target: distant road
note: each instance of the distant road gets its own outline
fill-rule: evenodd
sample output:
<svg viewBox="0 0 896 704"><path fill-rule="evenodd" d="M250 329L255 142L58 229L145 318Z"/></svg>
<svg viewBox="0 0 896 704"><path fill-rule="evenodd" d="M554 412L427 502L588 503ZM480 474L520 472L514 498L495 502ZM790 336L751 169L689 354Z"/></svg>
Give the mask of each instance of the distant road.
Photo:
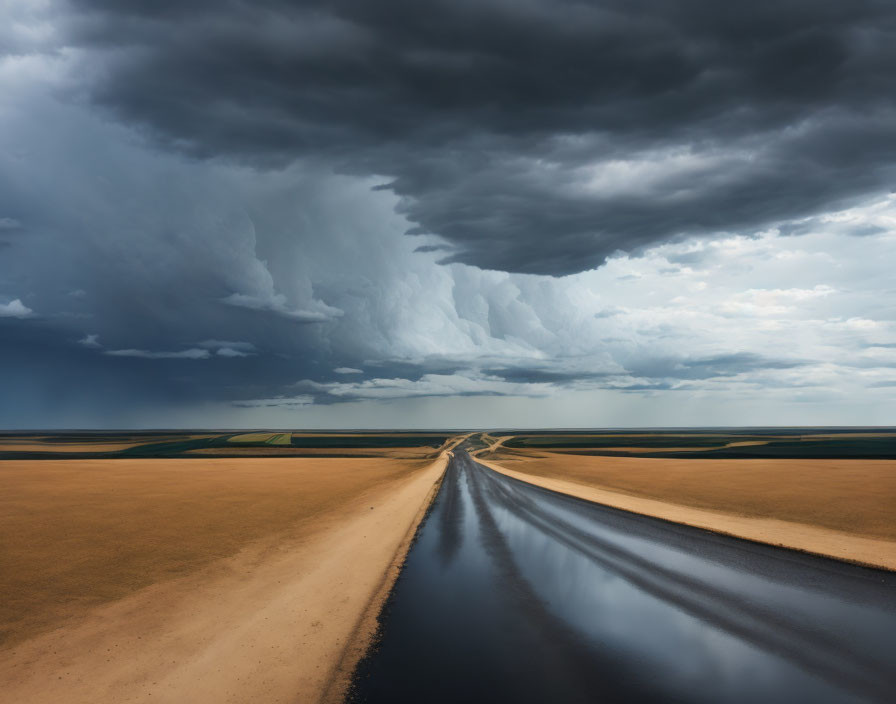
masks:
<svg viewBox="0 0 896 704"><path fill-rule="evenodd" d="M387 610L381 645L359 668L352 700L358 702L814 702L896 702L896 575L743 541L582 501L504 476L478 464L461 449L449 465L442 488L412 550Z"/></svg>

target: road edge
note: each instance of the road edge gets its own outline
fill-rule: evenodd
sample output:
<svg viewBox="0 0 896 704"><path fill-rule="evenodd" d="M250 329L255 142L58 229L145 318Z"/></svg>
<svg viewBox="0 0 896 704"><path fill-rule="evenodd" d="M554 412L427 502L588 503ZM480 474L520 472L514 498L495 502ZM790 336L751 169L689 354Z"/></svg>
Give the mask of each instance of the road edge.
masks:
<svg viewBox="0 0 896 704"><path fill-rule="evenodd" d="M423 471L425 472L434 466L442 464L438 476L430 488L401 541L393 558L384 571L381 581L375 589L358 619L348 639L340 657L329 675L319 702L323 704L341 704L345 698L358 662L364 657L375 638L379 625L379 617L404 565L406 558L420 526L439 491L452 453L450 449L445 449L436 460Z"/></svg>

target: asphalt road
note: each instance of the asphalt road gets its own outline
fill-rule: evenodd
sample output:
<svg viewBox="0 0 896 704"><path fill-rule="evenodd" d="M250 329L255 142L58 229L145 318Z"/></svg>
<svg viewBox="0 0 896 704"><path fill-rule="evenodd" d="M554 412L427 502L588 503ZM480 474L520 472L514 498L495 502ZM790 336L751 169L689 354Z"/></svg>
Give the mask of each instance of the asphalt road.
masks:
<svg viewBox="0 0 896 704"><path fill-rule="evenodd" d="M466 452L457 451L385 611L380 643L359 666L349 700L355 702L779 702L896 702L896 575L743 541L582 501L508 478L474 462Z"/></svg>

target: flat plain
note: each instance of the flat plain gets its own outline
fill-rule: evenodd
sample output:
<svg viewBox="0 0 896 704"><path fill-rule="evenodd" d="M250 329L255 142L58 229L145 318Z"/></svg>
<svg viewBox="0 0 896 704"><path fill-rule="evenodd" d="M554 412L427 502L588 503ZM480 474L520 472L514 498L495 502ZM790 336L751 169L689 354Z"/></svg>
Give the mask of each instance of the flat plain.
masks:
<svg viewBox="0 0 896 704"><path fill-rule="evenodd" d="M0 434L0 685L11 701L46 702L189 701L340 701L354 666L372 640L378 616L453 449L461 444L488 466L525 481L596 502L728 534L896 570L896 433L890 431L778 430L771 431L567 432L224 432L194 431L26 433Z"/></svg>
<svg viewBox="0 0 896 704"><path fill-rule="evenodd" d="M0 459L42 459L173 458L207 455L219 457L312 456L349 457L385 457L393 459L424 459L437 456L441 448L454 440L455 434L442 432L404 432L398 433L376 432L228 432L203 432L159 431L139 433L117 433L81 431L56 433L0 433Z"/></svg>
<svg viewBox="0 0 896 704"><path fill-rule="evenodd" d="M481 450L478 457L517 474L526 480L602 503L736 535L892 569L896 568L896 525L891 507L896 506L896 451L896 436L891 432L811 432L776 433L667 433L506 435L493 451Z"/></svg>
<svg viewBox="0 0 896 704"><path fill-rule="evenodd" d="M380 605L444 467L443 436L428 445L408 436L385 455L361 457L194 457L188 452L222 435L190 434L123 440L115 436L29 439L6 446L35 447L34 456L45 458L44 445L68 445L69 459L7 459L0 462L0 624L0 686L15 701L184 701L253 701L263 692L270 702L299 695L310 702L338 692L372 632ZM88 444L102 459L71 457ZM164 456L140 457L140 447ZM348 450L365 450L356 437ZM251 658L264 653L266 667ZM174 446L183 454L164 457Z"/></svg>

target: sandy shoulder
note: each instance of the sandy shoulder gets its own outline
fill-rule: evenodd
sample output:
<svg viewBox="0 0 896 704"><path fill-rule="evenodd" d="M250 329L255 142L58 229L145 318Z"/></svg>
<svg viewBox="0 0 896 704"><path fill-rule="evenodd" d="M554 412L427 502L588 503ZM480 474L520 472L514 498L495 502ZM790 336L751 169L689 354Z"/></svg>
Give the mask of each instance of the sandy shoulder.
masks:
<svg viewBox="0 0 896 704"><path fill-rule="evenodd" d="M896 570L896 542L854 535L817 526L774 519L743 516L680 505L621 493L562 479L537 476L509 469L497 463L477 458L477 461L505 475L548 489L594 502L640 514L659 518L749 540L825 556L868 566Z"/></svg>
<svg viewBox="0 0 896 704"><path fill-rule="evenodd" d="M29 639L4 652L0 667L2 701L40 703L157 702L190 702L214 704L225 702L294 702L339 701L350 672L371 638L379 609L396 577L414 532L444 470L448 457L443 457L390 489L368 494L345 509L322 518L321 530L305 540L288 542L257 541L240 552L189 576L150 586L117 601L98 607L77 623Z"/></svg>

